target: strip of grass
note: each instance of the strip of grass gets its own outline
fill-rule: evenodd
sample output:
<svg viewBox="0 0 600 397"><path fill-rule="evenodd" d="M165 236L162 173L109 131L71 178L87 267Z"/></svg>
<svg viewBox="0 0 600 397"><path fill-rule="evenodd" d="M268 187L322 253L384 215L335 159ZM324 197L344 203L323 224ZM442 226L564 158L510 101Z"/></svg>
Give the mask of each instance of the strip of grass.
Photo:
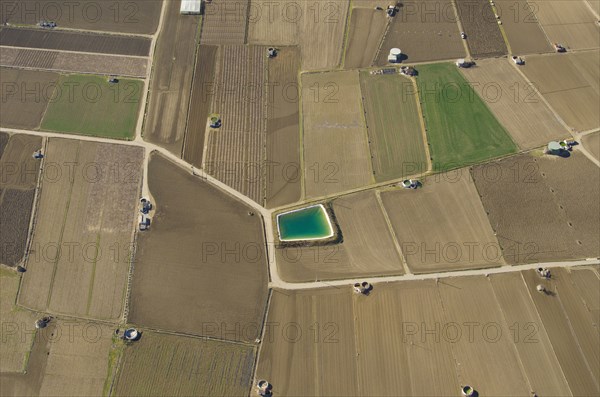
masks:
<svg viewBox="0 0 600 397"><path fill-rule="evenodd" d="M41 124L41 129L44 130L120 139L132 139L135 131L143 86L142 81L131 79L120 79L118 83L110 84L104 76L74 75L61 75L54 95L50 100L49 105Z"/></svg>
<svg viewBox="0 0 600 397"><path fill-rule="evenodd" d="M423 109L434 170L441 171L479 162L511 153L517 152L517 147L501 124L497 121L486 105L460 73L455 65L442 63L420 66L418 79L419 93Z"/></svg>

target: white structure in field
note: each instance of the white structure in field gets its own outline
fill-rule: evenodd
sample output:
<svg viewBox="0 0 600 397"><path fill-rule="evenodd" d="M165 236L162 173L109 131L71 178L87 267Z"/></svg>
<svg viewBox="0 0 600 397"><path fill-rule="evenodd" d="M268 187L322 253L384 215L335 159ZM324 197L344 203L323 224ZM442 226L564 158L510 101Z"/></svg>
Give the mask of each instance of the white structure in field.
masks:
<svg viewBox="0 0 600 397"><path fill-rule="evenodd" d="M398 48L392 48L389 53L388 58L388 62L391 63L396 63L400 62L401 58L401 50Z"/></svg>
<svg viewBox="0 0 600 397"><path fill-rule="evenodd" d="M201 4L202 0L181 0L180 13L182 14L191 15L195 15L200 14L201 10Z"/></svg>

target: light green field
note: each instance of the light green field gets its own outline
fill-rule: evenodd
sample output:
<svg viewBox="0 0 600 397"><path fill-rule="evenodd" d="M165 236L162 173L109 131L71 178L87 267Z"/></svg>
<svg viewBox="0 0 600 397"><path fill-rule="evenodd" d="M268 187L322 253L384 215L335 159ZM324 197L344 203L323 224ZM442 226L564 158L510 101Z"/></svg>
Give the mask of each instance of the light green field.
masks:
<svg viewBox="0 0 600 397"><path fill-rule="evenodd" d="M361 72L360 80L370 144L369 144L376 181L379 182L417 173L427 169L427 161L422 132L417 106L415 89L410 79L397 75L371 75L367 72Z"/></svg>
<svg viewBox="0 0 600 397"><path fill-rule="evenodd" d="M116 85L108 83L106 77L85 75L62 75L55 90L41 124L41 130L79 134L121 139L133 139L140 104L143 85L142 81L130 79L120 79Z"/></svg>
<svg viewBox="0 0 600 397"><path fill-rule="evenodd" d="M456 168L512 153L517 152L517 147L500 123L495 118L486 105L462 76L455 65L445 63L420 66L418 80L419 94L423 109L434 170L438 171Z"/></svg>

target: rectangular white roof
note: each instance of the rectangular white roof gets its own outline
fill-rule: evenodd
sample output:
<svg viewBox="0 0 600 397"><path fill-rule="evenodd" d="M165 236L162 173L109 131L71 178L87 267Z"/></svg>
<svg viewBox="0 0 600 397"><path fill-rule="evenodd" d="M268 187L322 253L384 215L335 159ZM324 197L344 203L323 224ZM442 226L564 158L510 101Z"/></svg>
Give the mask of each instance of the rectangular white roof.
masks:
<svg viewBox="0 0 600 397"><path fill-rule="evenodd" d="M200 14L201 8L201 0L182 0L181 2L180 13L183 14Z"/></svg>

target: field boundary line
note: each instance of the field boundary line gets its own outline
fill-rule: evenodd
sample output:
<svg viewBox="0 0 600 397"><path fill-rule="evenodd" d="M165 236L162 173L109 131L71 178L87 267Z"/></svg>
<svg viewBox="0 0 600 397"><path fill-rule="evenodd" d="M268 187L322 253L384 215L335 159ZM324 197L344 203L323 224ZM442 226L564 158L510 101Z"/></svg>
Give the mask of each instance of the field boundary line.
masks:
<svg viewBox="0 0 600 397"><path fill-rule="evenodd" d="M386 18L386 26L385 30L382 35L378 44L374 57L371 62L371 66L373 67L377 61L378 58L388 33L391 26L392 22L390 18ZM386 66L383 66L379 68L382 68Z"/></svg>
<svg viewBox="0 0 600 397"><path fill-rule="evenodd" d="M120 32L111 30L105 31L89 29L66 27L57 26L51 30L54 31L86 35L84 34L99 35L106 35L123 37L134 38L151 38L153 34L143 33L138 33ZM6 28L29 30L43 30L36 25L24 24L15 24L7 23Z"/></svg>
<svg viewBox="0 0 600 397"><path fill-rule="evenodd" d="M377 181L375 177L375 168L373 164L374 159L373 154L371 148L369 132L367 123L366 108L364 105L364 97L361 82L360 71L350 71L356 74L356 78L358 82L358 88L361 98L359 102L360 112L360 116L363 123L363 135L366 139L366 146L367 152L371 158L369 164L371 165L370 176L371 183L376 183Z"/></svg>
<svg viewBox="0 0 600 397"><path fill-rule="evenodd" d="M425 125L425 120L423 112L421 105L421 101L417 82L415 78L409 78L410 82L411 81L416 94L415 99L420 123L425 152L427 164L427 168L426 172L431 172L433 167L432 165L432 161L427 134L427 129Z"/></svg>
<svg viewBox="0 0 600 397"><path fill-rule="evenodd" d="M591 5L589 0L586 0L584 1L589 10L590 10L597 20L600 20L600 16L596 11Z"/></svg>
<svg viewBox="0 0 600 397"><path fill-rule="evenodd" d="M299 156L300 173L301 177L300 179L301 185L300 198L299 202L306 199L306 183L305 179L306 177L305 172L304 129L303 108L304 103L303 98L303 88L302 75L304 74L301 69L301 64L298 72L297 77L299 99Z"/></svg>
<svg viewBox="0 0 600 397"><path fill-rule="evenodd" d="M412 274L412 272L408 266L406 259L402 251L396 234L393 228L391 221L383 203L381 196L381 192L379 190L375 190L375 194L378 204L379 208L383 215L389 232L393 240L394 246L398 254L402 264L405 274Z"/></svg>
<svg viewBox="0 0 600 397"><path fill-rule="evenodd" d="M263 316L260 335L259 336L260 341L257 346L255 352L256 352L254 361L253 366L252 377L252 381L250 389L250 394L251 392L252 386L256 380L256 375L258 370L258 366L260 359L260 355L262 350L265 327L268 317L271 302L273 293L273 288L268 288L268 294L265 311Z"/></svg>
<svg viewBox="0 0 600 397"><path fill-rule="evenodd" d="M348 0L348 7L346 15L346 20L344 34L343 36L342 49L338 63L338 69L345 69L345 60L348 47L349 43L349 36L351 24L351 20L354 8L353 5L354 0Z"/></svg>
<svg viewBox="0 0 600 397"><path fill-rule="evenodd" d="M498 23L497 25L503 38L508 54L512 54L512 49L506 33L502 24ZM495 15L499 15L496 8L495 3L491 2L490 6ZM502 20L498 19L499 23L500 22Z"/></svg>
<svg viewBox="0 0 600 397"><path fill-rule="evenodd" d="M41 52L54 52L59 53L74 54L78 55L82 54L89 55L103 56L122 59L123 58L148 59L150 56L127 55L108 53L91 52L83 51L64 50L60 49L44 48L26 47L9 45L0 45L0 49L5 48L10 48L18 50L34 51Z"/></svg>
<svg viewBox="0 0 600 397"><path fill-rule="evenodd" d="M192 334L178 331L155 328L151 326L146 326L130 323L133 325L137 325L140 330L145 331L149 331L155 333L177 336L190 338L210 341L214 341L233 344L248 347L256 348L257 344L251 342L247 342L220 338L202 335L196 334Z"/></svg>
<svg viewBox="0 0 600 397"><path fill-rule="evenodd" d="M60 74L76 74L85 75L100 76L105 75L110 73L103 74L105 73L82 71L78 71L55 68L47 68L31 66L11 65L0 65L2 68L22 70L26 70L46 72L54 72ZM117 74L120 76L132 79L138 79L143 80L146 78L140 75L139 75Z"/></svg>
<svg viewBox="0 0 600 397"><path fill-rule="evenodd" d="M464 32L464 27L463 27L459 12L458 7L456 0L450 0L451 4L452 4L456 20L456 24L458 28L459 32ZM473 60L467 40L463 39L461 39L463 46L465 50L466 57Z"/></svg>

